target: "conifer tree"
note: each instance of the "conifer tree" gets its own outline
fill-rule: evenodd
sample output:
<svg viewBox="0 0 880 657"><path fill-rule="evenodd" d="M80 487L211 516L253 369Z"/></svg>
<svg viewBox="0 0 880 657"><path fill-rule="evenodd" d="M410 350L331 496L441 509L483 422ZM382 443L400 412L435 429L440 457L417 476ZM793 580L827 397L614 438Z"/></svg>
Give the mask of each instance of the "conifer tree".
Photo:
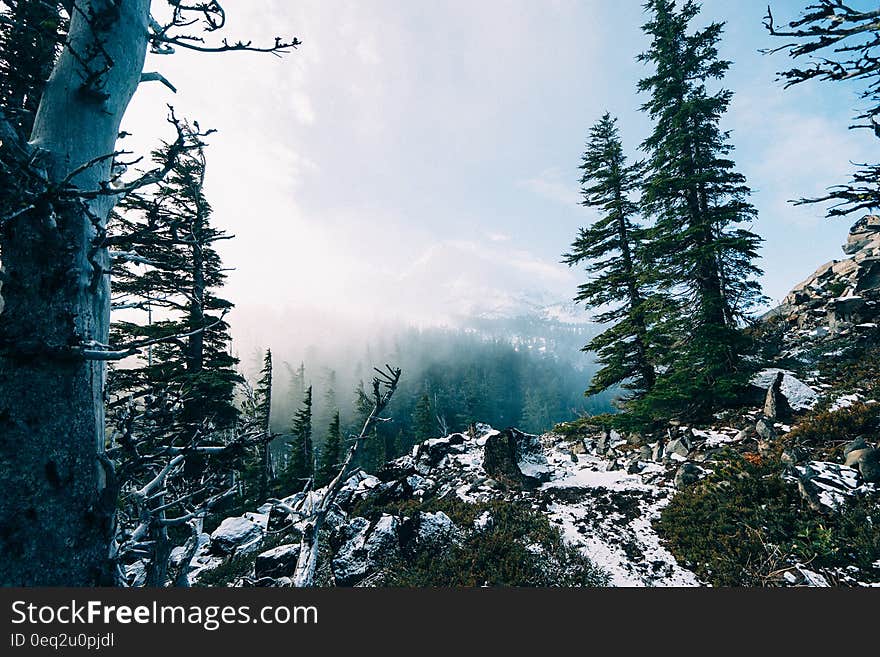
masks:
<svg viewBox="0 0 880 657"><path fill-rule="evenodd" d="M330 482L338 472L342 457L342 439L340 421L340 414L337 409L328 428L328 432L322 449L318 472L316 476L316 482L318 486L323 486Z"/></svg>
<svg viewBox="0 0 880 657"><path fill-rule="evenodd" d="M650 0L645 7L652 15L643 29L652 39L649 49L638 58L656 69L639 83L639 90L651 96L642 108L655 121L655 128L642 146L649 156L642 194L643 212L654 220L648 257L661 286L677 300L677 307L652 329L659 338L671 340L660 378L642 408L654 414L702 415L734 398L747 380L748 370L742 358L749 345L739 325L760 298L759 270L754 264L761 238L742 225L754 219L757 213L748 200L750 189L732 161L729 134L718 126L730 103L733 93L724 89L711 93L706 86L709 81L722 79L731 63L719 58L717 46L724 28L719 22L692 33L690 23L700 13L699 3L685 0L678 9L674 0Z"/></svg>
<svg viewBox="0 0 880 657"><path fill-rule="evenodd" d="M581 181L584 207L598 209L602 216L589 227L581 229L570 253L564 256L564 262L570 266L585 263L590 280L580 286L575 301L593 308L608 308L596 316L596 321L611 326L592 340L583 350L596 353L602 366L593 379L587 394L595 394L619 384L637 393L650 390L655 382L655 373L649 353L648 318L652 295L647 284L647 268L644 262L644 230L634 221L639 209L631 197L640 182L640 166L627 164L616 120L607 112L593 127L581 167L583 174Z"/></svg>
<svg viewBox="0 0 880 657"><path fill-rule="evenodd" d="M115 369L109 383L112 395L143 394L161 389L183 401L175 430L183 440L207 423L218 430L231 427L238 415L232 396L241 378L235 368L238 359L229 353L230 336L224 316L233 305L217 294L227 278L214 244L230 237L211 225L211 208L204 194L205 161L204 146L195 132L189 132L189 150L181 154L169 175L151 192L129 195L114 218L107 241L114 250L114 306L119 310L140 311L144 321L117 320L110 329L113 340L120 344L151 340L162 340L139 356L137 366ZM166 161L173 146L166 144L153 155L157 162Z"/></svg>
<svg viewBox="0 0 880 657"><path fill-rule="evenodd" d="M284 494L294 492L302 489L315 472L314 454L312 438L312 388L310 385L306 390L302 407L295 414L291 427L291 435L288 460L283 475Z"/></svg>
<svg viewBox="0 0 880 657"><path fill-rule="evenodd" d="M422 442L430 438L436 432L431 403L429 395L425 392L420 398L414 410L412 418L414 438L416 442Z"/></svg>
<svg viewBox="0 0 880 657"><path fill-rule="evenodd" d="M272 435L271 426L272 385L273 365L271 349L267 349L261 374L254 391L255 395L255 419L262 434L262 438L258 446L258 456L259 478L258 499L262 502L268 497L270 480L273 472L272 456L270 443Z"/></svg>

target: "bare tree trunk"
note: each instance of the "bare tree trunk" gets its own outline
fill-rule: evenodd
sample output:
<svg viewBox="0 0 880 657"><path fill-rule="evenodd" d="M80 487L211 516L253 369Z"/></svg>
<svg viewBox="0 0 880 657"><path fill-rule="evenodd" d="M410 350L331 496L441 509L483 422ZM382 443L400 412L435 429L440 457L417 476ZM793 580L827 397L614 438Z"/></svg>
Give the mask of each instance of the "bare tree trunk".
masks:
<svg viewBox="0 0 880 657"><path fill-rule="evenodd" d="M109 265L106 250L97 246L115 198L105 193L82 200L67 195L63 201L50 197L6 227L2 238L4 310L0 316L0 490L0 585L90 585L109 582L107 563L117 495L99 458L104 448L104 363L84 360L76 349L93 342L107 344L109 321ZM121 120L140 79L145 58L150 0L78 0L72 17L68 41L41 98L30 141L52 184L66 181L83 192L99 190L109 178L112 160L106 157L114 151Z"/></svg>

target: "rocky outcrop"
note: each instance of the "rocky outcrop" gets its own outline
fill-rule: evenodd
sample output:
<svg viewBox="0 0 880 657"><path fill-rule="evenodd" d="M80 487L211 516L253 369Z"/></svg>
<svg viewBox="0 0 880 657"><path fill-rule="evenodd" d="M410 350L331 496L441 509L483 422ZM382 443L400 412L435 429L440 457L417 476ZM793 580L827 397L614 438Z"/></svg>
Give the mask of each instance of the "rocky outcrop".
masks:
<svg viewBox="0 0 880 657"><path fill-rule="evenodd" d="M779 317L794 330L790 337L795 340L806 338L816 340L863 333L875 330L880 319L880 216L868 215L859 220L851 229L843 249L848 258L827 263L791 291L780 306L768 315Z"/></svg>

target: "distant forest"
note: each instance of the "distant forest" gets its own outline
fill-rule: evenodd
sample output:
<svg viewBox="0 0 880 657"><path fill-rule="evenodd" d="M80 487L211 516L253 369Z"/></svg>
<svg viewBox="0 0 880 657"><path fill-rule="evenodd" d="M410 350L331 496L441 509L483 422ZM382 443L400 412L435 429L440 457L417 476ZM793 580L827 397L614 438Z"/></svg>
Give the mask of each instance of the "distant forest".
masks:
<svg viewBox="0 0 880 657"><path fill-rule="evenodd" d="M588 357L571 357L571 350L561 358L555 351L563 344L583 344L584 333L593 329L554 323L543 330L557 340L521 337L535 320L524 318L517 320L500 320L479 320L469 329L411 329L363 349L362 354L346 364L339 355L322 355L307 349L308 358L294 365L287 362L276 363L274 370L271 419L272 431L280 436L272 445L277 462L284 463L292 434L292 419L302 407L308 387L312 387L311 423L316 451L322 452L336 412L340 412L343 437L360 431L364 410L358 407L372 374L371 363L394 362L405 372L387 414L392 421L376 426L378 440L368 441L359 455L360 465L369 471L389 459L407 453L417 442L465 429L474 422L484 422L499 427L516 426L530 432L540 432L578 415L604 413L613 409L614 390L586 398L583 391L596 369ZM488 332L508 332L513 328L515 334L499 337Z"/></svg>

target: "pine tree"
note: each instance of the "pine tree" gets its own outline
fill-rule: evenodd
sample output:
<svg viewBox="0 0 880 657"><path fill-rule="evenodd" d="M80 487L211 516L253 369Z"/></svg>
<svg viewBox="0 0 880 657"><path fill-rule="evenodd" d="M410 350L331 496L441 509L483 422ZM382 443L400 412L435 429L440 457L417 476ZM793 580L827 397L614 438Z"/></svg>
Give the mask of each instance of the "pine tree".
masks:
<svg viewBox="0 0 880 657"><path fill-rule="evenodd" d="M650 0L645 7L653 15L643 29L653 39L650 48L638 58L656 68L653 74L640 81L638 89L651 95L642 108L655 122L654 130L642 146L649 156L642 197L644 213L655 220L648 255L661 285L677 300L677 307L652 329L656 337L672 341L661 375L642 408L654 414L702 415L734 398L747 380L748 370L742 358L749 345L739 325L760 298L760 288L755 279L761 272L754 264L761 238L741 225L754 219L757 212L747 200L750 192L743 175L735 171L728 134L718 126L729 105L733 94L725 89L710 94L706 82L723 78L731 62L719 59L717 47L724 28L719 22L691 33L688 26L701 10L697 2L686 0L677 10L675 0Z"/></svg>
<svg viewBox="0 0 880 657"><path fill-rule="evenodd" d="M649 290L643 249L644 231L634 220L639 210L631 196L640 183L641 167L637 164L628 166L617 126L617 119L606 113L592 128L581 168L584 172L581 181L584 207L597 208L602 214L590 227L581 229L570 253L564 256L564 262L571 266L584 263L591 279L580 286L575 301L591 308L610 308L596 316L596 322L612 325L582 349L596 354L602 367L593 378L587 394L596 394L620 383L638 394L652 389L656 377L649 353L648 330L648 317L653 295Z"/></svg>
<svg viewBox="0 0 880 657"><path fill-rule="evenodd" d="M297 411L293 419L290 432L291 434L288 459L281 482L284 487L284 492L289 493L301 490L315 473L314 452L312 438L312 388L310 385L306 390L302 407Z"/></svg>
<svg viewBox="0 0 880 657"><path fill-rule="evenodd" d="M316 482L318 486L324 486L334 478L338 472L342 456L342 439L340 421L340 412L337 410L332 419L328 428L328 431L321 454L318 472L316 476Z"/></svg>
<svg viewBox="0 0 880 657"><path fill-rule="evenodd" d="M185 440L207 423L217 429L231 428L238 414L232 398L241 378L236 369L237 359L229 353L230 336L224 316L233 305L216 294L227 278L214 243L230 237L211 225L211 208L203 192L205 169L204 144L191 132L189 150L179 156L176 166L154 191L128 196L113 221L108 241L117 254L114 270L114 307L146 314L146 322L116 321L112 327L112 336L117 345L158 338L173 338L149 348L139 359L137 366L114 369L110 384L113 395L142 394L160 389L182 400L182 411L177 419L176 433ZM157 163L167 160L172 145L166 145L153 154Z"/></svg>
<svg viewBox="0 0 880 657"><path fill-rule="evenodd" d="M270 439L272 435L271 428L271 414L273 365L271 349L267 349L261 374L254 391L255 395L255 419L262 433L262 439L258 446L258 456L259 478L258 499L262 502L268 497L270 480L273 472L272 457Z"/></svg>
<svg viewBox="0 0 880 657"><path fill-rule="evenodd" d="M416 442L422 442L432 437L436 432L436 424L434 420L432 407L429 395L425 392L419 399L412 416L413 431L414 437Z"/></svg>

